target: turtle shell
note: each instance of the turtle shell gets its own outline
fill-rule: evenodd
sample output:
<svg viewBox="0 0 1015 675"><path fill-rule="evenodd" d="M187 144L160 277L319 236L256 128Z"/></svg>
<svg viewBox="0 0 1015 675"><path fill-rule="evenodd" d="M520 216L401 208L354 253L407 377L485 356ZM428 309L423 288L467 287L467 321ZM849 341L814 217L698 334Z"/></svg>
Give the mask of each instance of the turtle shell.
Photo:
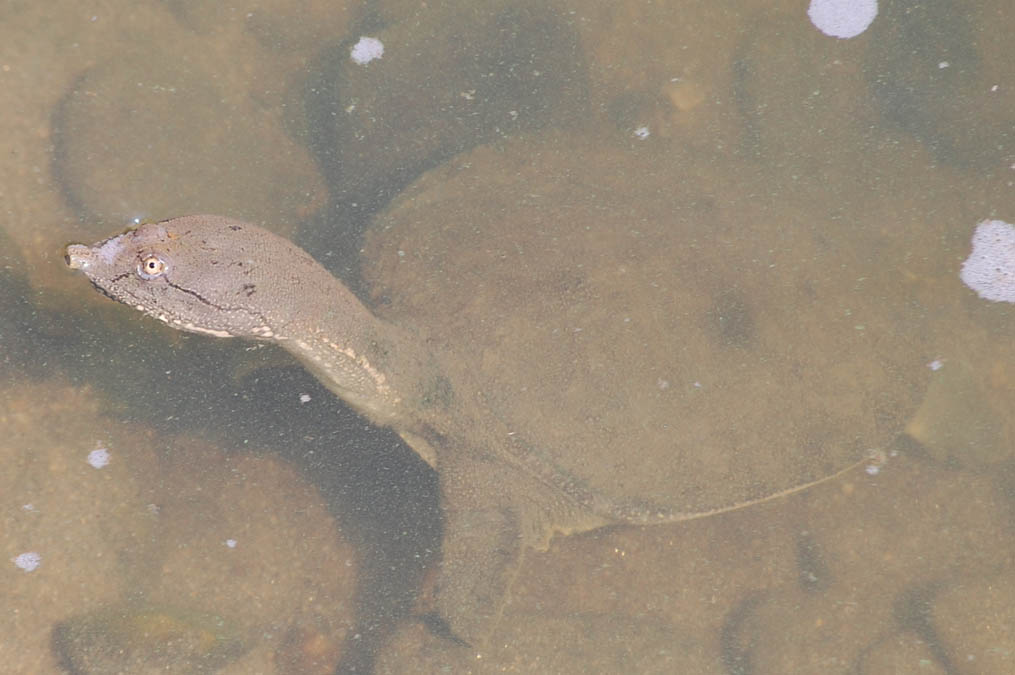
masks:
<svg viewBox="0 0 1015 675"><path fill-rule="evenodd" d="M902 430L924 392L933 355L927 310L907 289L900 266L902 245L875 218L869 226L857 215L866 205L834 204L822 182L798 180L799 192L774 192L779 180L757 165L626 145L597 144L571 136L510 141L500 147L481 147L423 176L378 218L367 235L363 258L375 312L424 336L443 357L453 386L478 388L491 415L579 484L617 503L637 501L694 515L755 500L828 476L862 460L871 450L885 450ZM463 410L462 416L482 422L484 412ZM466 406L479 399L462 395L455 402Z"/></svg>

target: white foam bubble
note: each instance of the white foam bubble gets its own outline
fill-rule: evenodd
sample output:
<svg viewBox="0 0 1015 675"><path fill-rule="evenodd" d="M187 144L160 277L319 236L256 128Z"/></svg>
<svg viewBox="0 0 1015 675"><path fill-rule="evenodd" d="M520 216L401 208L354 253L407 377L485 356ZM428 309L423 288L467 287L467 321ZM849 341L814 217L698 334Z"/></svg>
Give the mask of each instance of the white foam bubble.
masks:
<svg viewBox="0 0 1015 675"><path fill-rule="evenodd" d="M27 572L33 571L39 567L41 563L41 555L37 552L26 552L20 554L11 560L19 568Z"/></svg>
<svg viewBox="0 0 1015 675"><path fill-rule="evenodd" d="M103 468L109 464L111 457L107 448L99 447L88 453L87 462L94 468L99 469Z"/></svg>
<svg viewBox="0 0 1015 675"><path fill-rule="evenodd" d="M978 224L972 238L972 252L962 265L960 277L964 283L981 297L990 301L1015 303L1015 226L1001 220L986 220Z"/></svg>
<svg viewBox="0 0 1015 675"><path fill-rule="evenodd" d="M833 37L846 39L862 34L870 25L878 13L877 0L811 0L807 13L813 25L823 33Z"/></svg>
<svg viewBox="0 0 1015 675"><path fill-rule="evenodd" d="M352 48L350 56L354 62L359 65L364 65L373 60L381 58L384 51L384 47L382 42L376 38L363 36L358 41Z"/></svg>

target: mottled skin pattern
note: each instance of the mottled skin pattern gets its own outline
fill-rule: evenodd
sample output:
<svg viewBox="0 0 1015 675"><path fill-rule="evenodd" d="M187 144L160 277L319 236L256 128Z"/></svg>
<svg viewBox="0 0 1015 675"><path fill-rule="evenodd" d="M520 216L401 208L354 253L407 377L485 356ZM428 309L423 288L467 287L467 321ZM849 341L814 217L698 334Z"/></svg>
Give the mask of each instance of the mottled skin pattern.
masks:
<svg viewBox="0 0 1015 675"><path fill-rule="evenodd" d="M346 287L306 253L287 240L256 226L217 216L190 216L145 225L91 246L73 245L67 248L67 265L83 272L102 293L162 321L173 328L220 337L236 337L274 341L294 355L332 391L376 424L393 427L440 474L446 530L437 596L439 608L457 636L476 645L490 637L525 546L544 546L551 534L579 532L615 522L656 523L686 520L746 506L746 502L692 513L636 499L607 499L558 467L538 450L539 439L520 439L493 411L482 389L452 363L454 355L430 353L426 335L378 320ZM750 502L755 503L807 488L812 481Z"/></svg>

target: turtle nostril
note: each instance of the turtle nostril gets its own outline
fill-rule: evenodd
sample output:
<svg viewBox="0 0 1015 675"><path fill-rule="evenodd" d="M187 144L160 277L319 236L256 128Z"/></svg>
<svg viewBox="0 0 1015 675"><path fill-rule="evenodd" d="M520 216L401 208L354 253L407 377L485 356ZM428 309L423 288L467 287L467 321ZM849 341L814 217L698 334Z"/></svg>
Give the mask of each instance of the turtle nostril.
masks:
<svg viewBox="0 0 1015 675"><path fill-rule="evenodd" d="M88 267L90 263L94 258L94 254L93 249L88 246L77 244L67 246L64 258L69 268L76 269L82 269Z"/></svg>

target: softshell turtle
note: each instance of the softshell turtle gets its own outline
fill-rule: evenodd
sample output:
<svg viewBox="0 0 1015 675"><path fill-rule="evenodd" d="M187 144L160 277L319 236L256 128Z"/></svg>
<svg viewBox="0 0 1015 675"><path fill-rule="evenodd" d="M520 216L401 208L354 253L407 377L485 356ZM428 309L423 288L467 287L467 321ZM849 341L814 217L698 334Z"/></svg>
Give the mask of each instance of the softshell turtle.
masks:
<svg viewBox="0 0 1015 675"><path fill-rule="evenodd" d="M760 169L717 170L713 179L698 178L709 166L623 148L581 148L571 141L545 147L516 142L499 149L481 148L425 175L376 220L367 238L365 278L373 284L372 310L302 249L260 227L217 216L197 215L144 225L91 246L71 245L67 264L84 272L103 293L182 330L280 343L339 396L376 423L393 427L440 473L446 532L436 598L455 634L474 643L489 636L524 547L544 545L551 534L583 531L613 523L664 523L709 515L798 490L863 462L871 449L886 449L914 409L928 371L923 308L900 299L897 259L876 230L807 220L825 193L816 189L814 202L771 195Z"/></svg>

